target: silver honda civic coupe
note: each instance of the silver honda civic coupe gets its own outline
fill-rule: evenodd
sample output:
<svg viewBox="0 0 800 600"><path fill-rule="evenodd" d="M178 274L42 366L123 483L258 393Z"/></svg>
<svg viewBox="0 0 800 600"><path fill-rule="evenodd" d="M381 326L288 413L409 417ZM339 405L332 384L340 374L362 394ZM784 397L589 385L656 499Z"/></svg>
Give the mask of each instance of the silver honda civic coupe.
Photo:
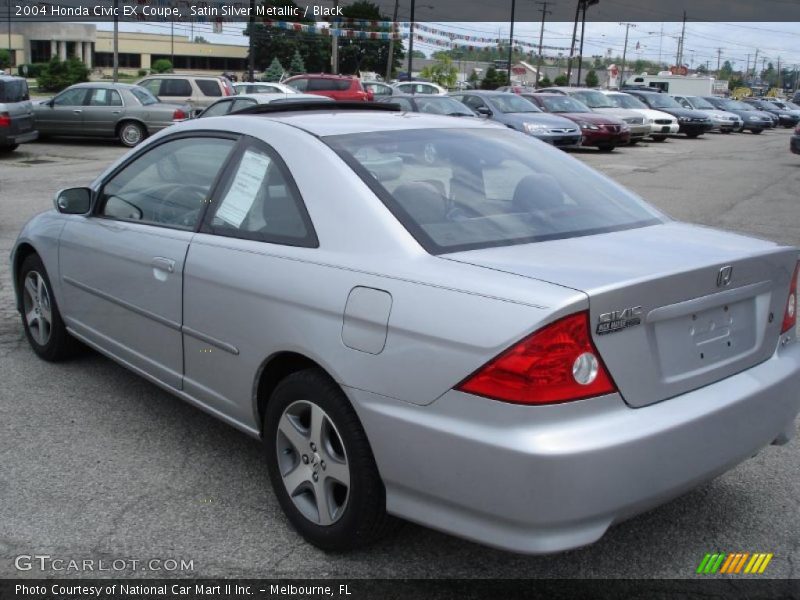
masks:
<svg viewBox="0 0 800 600"><path fill-rule="evenodd" d="M112 165L89 186L61 191L52 210L34 217L23 229L11 255L18 309L31 347L43 360L64 360L81 342L247 434L263 439L267 472L287 519L309 541L326 550L344 550L368 544L405 519L492 546L528 554L561 551L597 541L611 525L687 491L735 466L764 447L789 441L800 406L800 348L796 335L798 249L671 220L609 179L545 143L492 123L392 110L386 106L314 104L253 107L248 113L185 122L154 136ZM424 161L419 149L434 144L437 161Z"/></svg>

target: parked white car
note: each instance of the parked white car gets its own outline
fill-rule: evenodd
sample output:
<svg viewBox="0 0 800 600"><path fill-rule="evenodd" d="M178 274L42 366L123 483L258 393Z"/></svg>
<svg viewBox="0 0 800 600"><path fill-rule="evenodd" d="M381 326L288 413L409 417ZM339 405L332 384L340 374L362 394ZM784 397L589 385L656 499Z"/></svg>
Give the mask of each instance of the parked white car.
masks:
<svg viewBox="0 0 800 600"><path fill-rule="evenodd" d="M431 82L417 81L408 81L406 82L399 82L392 85L392 87L400 93L407 94L428 94L445 95L449 92L445 88L437 84Z"/></svg>
<svg viewBox="0 0 800 600"><path fill-rule="evenodd" d="M615 105L624 108L640 113L650 125L651 130L650 137L653 141L660 142L664 141L668 135L676 135L679 131L679 124L676 117L662 111L651 109L637 98L629 94L615 91L602 91Z"/></svg>
<svg viewBox="0 0 800 600"><path fill-rule="evenodd" d="M299 93L296 89L284 84L273 82L244 82L232 84L236 95L247 94L273 94L277 93L284 94L295 94Z"/></svg>
<svg viewBox="0 0 800 600"><path fill-rule="evenodd" d="M738 115L734 113L715 108L711 103L699 96L681 95L677 95L673 94L672 97L682 106L689 109L702 111L706 112L711 119L714 125L714 129L722 133L730 133L733 131L739 131L744 125L743 119Z"/></svg>

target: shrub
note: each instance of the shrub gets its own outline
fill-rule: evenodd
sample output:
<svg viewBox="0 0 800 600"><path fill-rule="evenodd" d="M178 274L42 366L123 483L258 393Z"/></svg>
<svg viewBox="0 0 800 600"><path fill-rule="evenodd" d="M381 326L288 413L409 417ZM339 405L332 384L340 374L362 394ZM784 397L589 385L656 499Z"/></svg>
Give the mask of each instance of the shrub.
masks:
<svg viewBox="0 0 800 600"><path fill-rule="evenodd" d="M168 73L173 71L173 66L171 62L167 59L159 59L151 64L151 70L155 73Z"/></svg>
<svg viewBox="0 0 800 600"><path fill-rule="evenodd" d="M50 62L46 64L37 77L37 84L40 91L53 92L58 92L74 84L87 81L89 77L89 69L79 60L73 57L62 62L58 58L54 57Z"/></svg>
<svg viewBox="0 0 800 600"><path fill-rule="evenodd" d="M38 78L42 71L47 65L47 63L31 63L27 64L22 64L17 66L18 75L23 77L34 78Z"/></svg>
<svg viewBox="0 0 800 600"><path fill-rule="evenodd" d="M554 85L557 86L567 86L568 84L568 80L566 74L562 74L557 76L554 80Z"/></svg>
<svg viewBox="0 0 800 600"><path fill-rule="evenodd" d="M585 78L585 82L586 86L592 88L597 87L599 83L599 79L594 69L588 71Z"/></svg>
<svg viewBox="0 0 800 600"><path fill-rule="evenodd" d="M138 77L144 77L148 75L148 71L145 69L139 69L137 73L138 75Z"/></svg>

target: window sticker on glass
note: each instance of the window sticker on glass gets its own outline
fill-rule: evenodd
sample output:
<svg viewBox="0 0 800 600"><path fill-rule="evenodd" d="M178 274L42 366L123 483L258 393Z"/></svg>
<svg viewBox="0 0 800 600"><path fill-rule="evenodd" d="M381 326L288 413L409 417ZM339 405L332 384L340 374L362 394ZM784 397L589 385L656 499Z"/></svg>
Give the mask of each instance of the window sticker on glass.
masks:
<svg viewBox="0 0 800 600"><path fill-rule="evenodd" d="M264 181L270 162L270 157L248 150L244 154L230 187L215 216L233 227L240 227L247 216L256 199Z"/></svg>

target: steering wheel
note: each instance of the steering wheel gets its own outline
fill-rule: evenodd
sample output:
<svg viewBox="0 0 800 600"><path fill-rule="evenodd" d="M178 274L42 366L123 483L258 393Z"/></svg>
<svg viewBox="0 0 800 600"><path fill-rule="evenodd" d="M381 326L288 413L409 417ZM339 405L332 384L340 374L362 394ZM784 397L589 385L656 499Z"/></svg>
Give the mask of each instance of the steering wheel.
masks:
<svg viewBox="0 0 800 600"><path fill-rule="evenodd" d="M205 187L196 184L184 185L175 184L173 188L165 194L157 209L157 218L159 222L177 224L189 227L194 225L206 198L207 191ZM197 208L186 209L186 205L197 205ZM174 201L180 195L181 202Z"/></svg>

